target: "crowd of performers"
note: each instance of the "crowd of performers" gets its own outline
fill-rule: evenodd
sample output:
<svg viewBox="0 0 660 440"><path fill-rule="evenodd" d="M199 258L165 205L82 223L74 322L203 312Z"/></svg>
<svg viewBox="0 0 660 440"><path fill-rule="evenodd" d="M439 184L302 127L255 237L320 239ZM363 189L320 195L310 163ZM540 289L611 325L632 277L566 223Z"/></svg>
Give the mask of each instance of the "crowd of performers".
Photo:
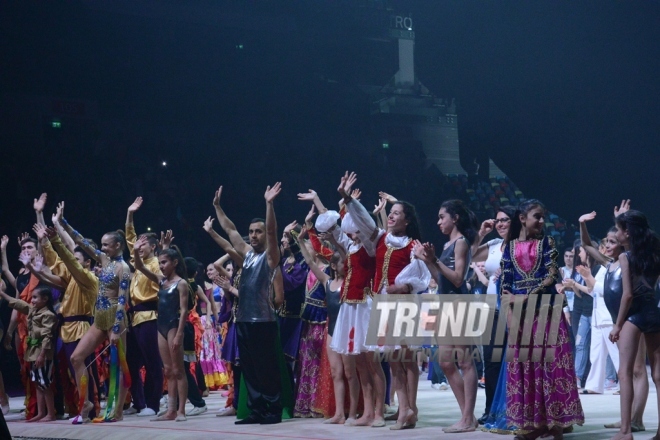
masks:
<svg viewBox="0 0 660 440"><path fill-rule="evenodd" d="M459 199L442 202L436 223L448 240L440 253L429 243L422 243L415 207L384 192L372 213L360 203L360 191L354 188L358 176L347 172L339 181L339 210L328 210L313 189L297 197L312 206L302 225L292 221L278 237L274 201L282 191L280 182L265 190L266 216L251 220L247 237L242 236L221 206L222 186L213 199L216 217L228 240L214 230L211 216L202 227L224 252L224 256L204 269L194 258L185 258L173 241L172 232L137 234L132 219L143 203L139 196L128 208L125 229L103 234L99 245L79 233L64 217L64 203L59 203L50 228L44 220L45 194L34 202L36 239L26 234L19 238L22 268L16 277L8 269L6 236L2 240L3 275L18 293L16 298L7 295L3 279L0 294L14 311L3 338L6 347L14 340L26 393L26 421L53 421L66 410L74 424L121 421L128 413L158 421L183 421L207 411L203 393L226 388L227 404L216 416L237 416L236 424L275 424L292 417L324 417L324 423L352 426L388 427L393 430L414 428L421 416L417 403L419 372L416 357L392 355L388 364L374 352L410 351L412 347L368 345L366 339L373 296L416 293L467 294L470 263L483 262L488 294L499 295L496 320L511 320L511 310L503 307L534 295L564 298L555 294L571 290L599 298L601 316L591 324L606 356L596 356L595 388L602 385L607 349L618 346L615 365L620 383L621 417L615 438L632 438L633 428L641 426L640 401L646 402L638 372L650 360L654 385L660 387L660 310L656 291L660 272L660 241L642 212L631 209L627 201L615 208L615 223L599 248L589 237L586 224L596 213L580 217L582 260L573 266L581 275L581 288L561 276L554 239L544 234L545 207L537 200L526 200L516 207L500 207L495 218L481 222ZM438 361L460 408L460 419L442 430L448 434L478 430L515 434L517 439L555 438L585 422L576 377L569 305L565 302L556 338L549 339L551 320L539 299L525 313L533 317L532 335L540 326L544 340L521 346L522 326L509 327L514 334L503 346L483 346L486 390L486 413L479 420L475 417L478 374L472 356L455 356L471 347L442 345ZM397 413L386 414L391 389L397 394ZM527 356L531 350L554 350L554 358ZM495 348L510 352L508 363L491 356ZM0 404L4 413L9 410L4 390L0 390ZM491 233L500 236L482 244ZM188 399L194 408L185 412Z"/></svg>

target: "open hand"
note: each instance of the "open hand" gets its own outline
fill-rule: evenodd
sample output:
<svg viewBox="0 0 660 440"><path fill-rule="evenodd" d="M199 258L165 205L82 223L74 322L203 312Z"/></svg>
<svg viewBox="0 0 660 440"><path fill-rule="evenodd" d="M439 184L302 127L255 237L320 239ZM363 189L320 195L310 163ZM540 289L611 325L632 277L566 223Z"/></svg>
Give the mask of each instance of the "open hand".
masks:
<svg viewBox="0 0 660 440"><path fill-rule="evenodd" d="M213 223L215 219L214 219L210 216L204 221L203 228L207 233L208 233L212 231L213 229Z"/></svg>
<svg viewBox="0 0 660 440"><path fill-rule="evenodd" d="M213 200L213 205L219 207L223 188L221 185L215 193Z"/></svg>
<svg viewBox="0 0 660 440"><path fill-rule="evenodd" d="M314 190L310 189L309 189L307 193L299 193L297 194L298 200L303 201L308 201L313 202L317 196L317 194Z"/></svg>
<svg viewBox="0 0 660 440"><path fill-rule="evenodd" d="M47 200L47 193L42 193L38 199L35 198L33 203L33 207L36 212L39 213L43 212L44 207Z"/></svg>
<svg viewBox="0 0 660 440"><path fill-rule="evenodd" d="M171 230L167 230L164 234L161 230L161 237L159 243L161 249L168 249L171 245L171 244L175 237L173 235L173 231Z"/></svg>
<svg viewBox="0 0 660 440"><path fill-rule="evenodd" d="M594 211L593 211L590 213L584 214L579 217L579 222L582 223L584 222L593 220L596 216L596 212Z"/></svg>
<svg viewBox="0 0 660 440"><path fill-rule="evenodd" d="M614 216L618 218L618 215L622 214L630 210L630 199L625 199L621 201L621 203L620 207L615 205L614 210Z"/></svg>
<svg viewBox="0 0 660 440"><path fill-rule="evenodd" d="M387 203L387 199L383 198L380 198L379 203L376 205L375 206L373 213L375 215L379 214L383 209L385 209Z"/></svg>
<svg viewBox="0 0 660 440"><path fill-rule="evenodd" d="M361 190L356 188L351 191L351 198L352 198L359 201L362 193L361 194Z"/></svg>
<svg viewBox="0 0 660 440"><path fill-rule="evenodd" d="M57 206L56 211L52 216L52 222L55 224L60 223L63 217L64 206L65 206L64 202L62 200Z"/></svg>
<svg viewBox="0 0 660 440"><path fill-rule="evenodd" d="M576 268L576 270L582 277L586 279L587 277L591 276L591 272L590 269L583 265L578 265Z"/></svg>
<svg viewBox="0 0 660 440"><path fill-rule="evenodd" d="M33 269L37 272L41 272L41 271L43 267L43 257L41 254L37 254L35 257L33 265Z"/></svg>
<svg viewBox="0 0 660 440"><path fill-rule="evenodd" d="M298 224L296 220L294 220L294 221L287 225L284 229L283 233L287 235L289 235L291 232Z"/></svg>
<svg viewBox="0 0 660 440"><path fill-rule="evenodd" d="M305 224L307 225L311 225L315 214L316 214L315 206L313 205L312 205L310 210L306 216L305 219Z"/></svg>
<svg viewBox="0 0 660 440"><path fill-rule="evenodd" d="M271 187L272 186L267 186L264 196L265 199L267 203L272 203L277 196L281 191L281 182L277 182Z"/></svg>
<svg viewBox="0 0 660 440"><path fill-rule="evenodd" d="M398 199L391 195L385 192L381 191L379 192L379 196L381 199L385 199L388 203L393 204L397 202L399 200Z"/></svg>
<svg viewBox="0 0 660 440"><path fill-rule="evenodd" d="M22 251L19 256L19 260L24 266L28 266L31 262L31 258L28 253L27 251Z"/></svg>
<svg viewBox="0 0 660 440"><path fill-rule="evenodd" d="M20 248L22 245L23 240L30 238L30 237L29 233L25 232L18 237L18 243Z"/></svg>
<svg viewBox="0 0 660 440"><path fill-rule="evenodd" d="M135 200L128 208L128 212L130 213L134 213L139 210L139 209L142 205L143 201L143 198L138 196Z"/></svg>

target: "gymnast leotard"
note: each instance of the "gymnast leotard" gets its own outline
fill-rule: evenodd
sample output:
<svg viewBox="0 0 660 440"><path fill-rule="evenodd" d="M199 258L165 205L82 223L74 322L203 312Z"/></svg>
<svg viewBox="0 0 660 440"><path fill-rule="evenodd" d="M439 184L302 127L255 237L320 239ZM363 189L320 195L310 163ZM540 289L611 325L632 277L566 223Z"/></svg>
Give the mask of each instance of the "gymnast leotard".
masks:
<svg viewBox="0 0 660 440"><path fill-rule="evenodd" d="M162 280L160 284L160 289L158 293L158 307L157 330L166 340L168 332L172 329L178 328L179 324L180 310L180 297L178 289L179 279L177 282L166 288L164 286L166 280Z"/></svg>
<svg viewBox="0 0 660 440"><path fill-rule="evenodd" d="M341 287L337 290L333 291L330 286L332 280L328 279L325 286L327 311L328 330L328 334L332 337L339 312L340 307L341 303L340 299L341 293Z"/></svg>
<svg viewBox="0 0 660 440"><path fill-rule="evenodd" d="M633 300L627 316L627 320L639 328L642 333L651 333L660 332L660 314L659 301L655 291L655 286L658 278L652 279L646 276L640 276L632 275ZM631 253L627 252L629 260Z"/></svg>
<svg viewBox="0 0 660 440"><path fill-rule="evenodd" d="M604 283L604 291L603 295L606 306L611 315L613 322L616 323L619 311L621 299L623 291L621 275L621 268L619 265L615 270L610 270L612 263L609 263L607 267Z"/></svg>

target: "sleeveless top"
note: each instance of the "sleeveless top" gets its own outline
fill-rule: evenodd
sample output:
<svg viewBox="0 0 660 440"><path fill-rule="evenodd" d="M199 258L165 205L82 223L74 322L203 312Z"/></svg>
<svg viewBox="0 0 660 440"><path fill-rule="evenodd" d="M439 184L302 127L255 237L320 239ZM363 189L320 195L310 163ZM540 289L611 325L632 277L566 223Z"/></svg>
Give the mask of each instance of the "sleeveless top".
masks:
<svg viewBox="0 0 660 440"><path fill-rule="evenodd" d="M458 294L469 293L466 284L466 278L469 268L471 260L471 252L468 245L468 252L467 259L462 277L463 281L460 287L456 287L453 283L443 276L441 274L438 282L438 293L443 294ZM462 236L456 240L443 251L438 260L451 270L455 270L455 246L458 241L462 239L467 241L467 239Z"/></svg>
<svg viewBox="0 0 660 440"><path fill-rule="evenodd" d="M489 282L486 293L489 294L497 294L497 281L494 275L500 268L500 265L502 257L502 247L503 239L499 238L488 241L486 244L488 248L488 255L486 260L484 266L489 278Z"/></svg>
<svg viewBox="0 0 660 440"><path fill-rule="evenodd" d="M607 267L604 283L604 299L606 306L612 317L613 322L616 322L618 316L623 289L620 264L615 270L610 271L610 267L612 263L609 263Z"/></svg>
<svg viewBox="0 0 660 440"><path fill-rule="evenodd" d="M371 290L371 285L375 270L376 261L374 257L369 256L363 245L359 250L350 254L345 261L345 269L346 277L342 288L341 301L348 303L364 303Z"/></svg>
<svg viewBox="0 0 660 440"><path fill-rule="evenodd" d="M413 245L413 240L409 238L406 240L406 244L402 247L397 248L387 243L386 238L388 234L382 234L378 241L376 252L376 261L375 274L373 286L373 293L376 294L380 293L382 289L394 284L397 276L411 261L411 253Z"/></svg>
<svg viewBox="0 0 660 440"><path fill-rule="evenodd" d="M165 279L160 284L160 289L158 292L158 314L157 321L160 323L168 323L176 319L178 319L180 310L180 297L178 289L178 285L181 280L179 280L175 283L172 283L169 287L164 288Z"/></svg>
<svg viewBox="0 0 660 440"><path fill-rule="evenodd" d="M240 299L236 313L236 322L274 322L276 318L274 309L271 298L271 290L274 277L275 271L269 267L266 252L258 254L251 250L245 256L239 289L239 297Z"/></svg>
<svg viewBox="0 0 660 440"><path fill-rule="evenodd" d="M333 291L330 287L332 280L328 279L325 285L326 299L327 311L328 329L328 333L332 338L341 303L340 298L340 293L341 289Z"/></svg>

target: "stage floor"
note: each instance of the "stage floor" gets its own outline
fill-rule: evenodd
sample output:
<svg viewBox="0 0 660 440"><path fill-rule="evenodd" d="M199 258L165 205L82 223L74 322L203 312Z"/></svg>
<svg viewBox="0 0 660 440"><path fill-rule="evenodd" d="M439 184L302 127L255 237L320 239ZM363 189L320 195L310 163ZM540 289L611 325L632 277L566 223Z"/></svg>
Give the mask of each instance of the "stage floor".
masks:
<svg viewBox="0 0 660 440"><path fill-rule="evenodd" d="M276 439L329 439L358 437L362 440L390 438L425 439L438 436L459 439L504 439L512 437L478 431L456 435L442 433L441 427L451 424L459 418L459 411L451 390L443 391L433 390L425 375L420 381L418 403L420 410L420 420L416 428L404 432L392 431L387 428L351 427L336 425L323 425L319 419L295 419L286 421L278 425L263 426L259 425L234 426L235 417L215 417L216 411L223 407L226 399L221 397L219 392L213 392L206 400L209 411L201 416L189 417L187 422L151 422L135 416L126 416L124 421L112 424L88 424L76 427L65 421L29 424L15 419L20 417L19 411L22 407L22 398L14 398L10 400L11 412L7 417L10 433L17 438L30 438L101 440L154 439L163 440L186 439L233 438L246 440L271 438ZM567 439L584 439L607 440L616 432L604 428L602 424L619 420L619 397L607 391L605 395L581 395L586 421L583 427L576 426L574 432L566 435ZM651 439L658 427L657 397L652 381L644 418L647 431L635 435L636 439ZM484 389L479 389L477 400L477 417L483 412L485 398Z"/></svg>

